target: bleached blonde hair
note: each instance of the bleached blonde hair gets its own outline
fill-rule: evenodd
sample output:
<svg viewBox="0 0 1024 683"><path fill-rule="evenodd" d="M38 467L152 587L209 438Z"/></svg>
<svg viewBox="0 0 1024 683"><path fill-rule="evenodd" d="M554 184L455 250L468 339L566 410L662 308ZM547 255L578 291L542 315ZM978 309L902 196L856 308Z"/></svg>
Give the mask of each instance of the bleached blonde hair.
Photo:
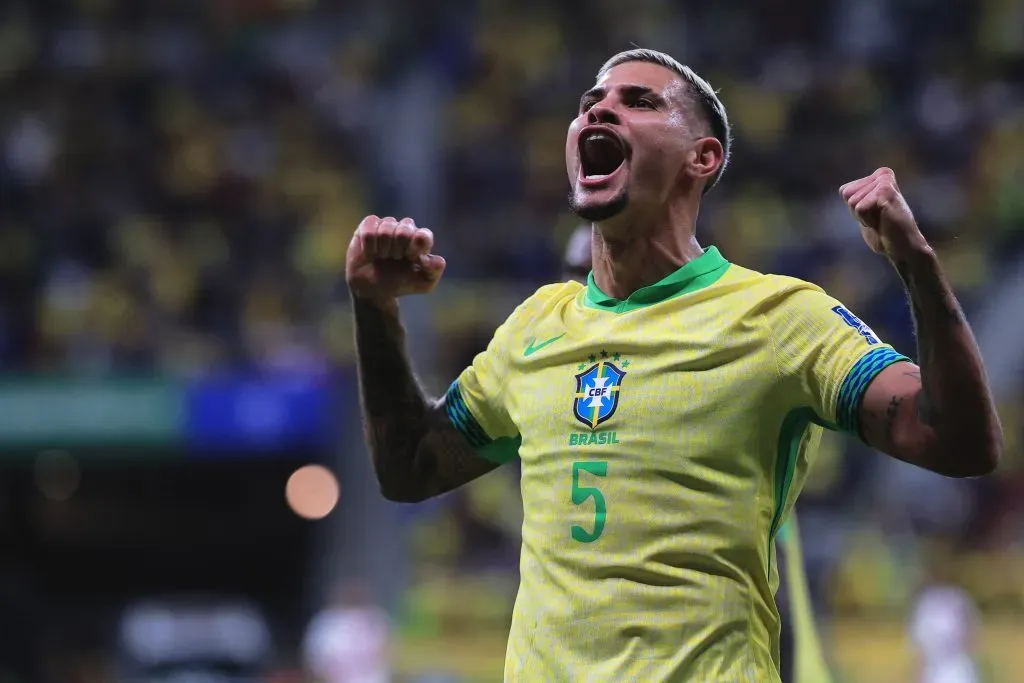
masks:
<svg viewBox="0 0 1024 683"><path fill-rule="evenodd" d="M716 92L708 82L689 67L667 54L654 50L642 48L635 48L618 53L606 61L597 74L598 80L614 67L631 62L644 62L660 65L676 73L687 86L698 115L709 128L709 133L721 143L723 150L723 162L703 191L706 192L716 185L723 174L730 160L732 138L727 112Z"/></svg>

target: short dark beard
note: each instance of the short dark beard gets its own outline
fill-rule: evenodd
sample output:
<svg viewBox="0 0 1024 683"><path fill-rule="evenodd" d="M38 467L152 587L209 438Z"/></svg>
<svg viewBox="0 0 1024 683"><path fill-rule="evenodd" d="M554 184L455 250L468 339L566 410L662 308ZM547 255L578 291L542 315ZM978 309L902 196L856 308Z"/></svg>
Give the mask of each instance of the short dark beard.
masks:
<svg viewBox="0 0 1024 683"><path fill-rule="evenodd" d="M609 202L601 205L582 207L578 205L575 201L573 190L571 188L568 195L568 201L570 209L580 218L586 221L593 222L599 222L610 219L623 211L629 203L629 196L628 191L624 191Z"/></svg>

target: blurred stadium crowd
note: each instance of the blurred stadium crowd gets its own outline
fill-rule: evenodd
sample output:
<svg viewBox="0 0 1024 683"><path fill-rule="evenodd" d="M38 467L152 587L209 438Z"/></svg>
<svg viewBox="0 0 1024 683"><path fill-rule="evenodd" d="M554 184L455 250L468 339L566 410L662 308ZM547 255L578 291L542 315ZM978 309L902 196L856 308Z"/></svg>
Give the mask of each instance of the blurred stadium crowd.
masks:
<svg viewBox="0 0 1024 683"><path fill-rule="evenodd" d="M835 193L840 184L883 165L893 166L923 228L938 247L971 319L995 299L1024 256L1024 12L1014 0L937 3L921 0L768 0L722 3L661 0L521 1L420 0L416 2L273 0L8 0L0 12L0 369L10 372L201 374L226 367L319 372L350 363L352 347L342 262L350 235L365 213L408 215L433 228L450 268L431 315L410 323L417 333L446 342L428 360L438 382L449 379L480 349L509 306L495 304L495 291L511 299L559 276L559 254L576 222L565 210L564 133L578 98L605 57L634 43L665 50L693 65L720 91L735 127L734 164L706 203L698 235L736 263L817 281L903 351L914 349L909 317L897 278L864 244ZM910 539L933 535L986 554L986 575L1015 564L1024 538L1024 470L1021 466L1024 377L1016 376L1000 402L1009 442L1007 462L996 477L955 483L882 460L840 441L827 447L801 509L813 584L822 604L857 609L903 605L890 574L909 566ZM413 522L436 560L440 541L458 535L451 547L493 549L480 561L515 568L514 477L509 475L419 511ZM856 563L866 547L879 580L872 589Z"/></svg>

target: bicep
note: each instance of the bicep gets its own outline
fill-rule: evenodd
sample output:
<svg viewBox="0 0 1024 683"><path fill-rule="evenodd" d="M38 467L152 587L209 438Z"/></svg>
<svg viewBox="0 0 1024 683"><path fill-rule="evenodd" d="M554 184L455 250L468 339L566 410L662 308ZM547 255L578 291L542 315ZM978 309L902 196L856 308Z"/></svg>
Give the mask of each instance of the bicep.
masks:
<svg viewBox="0 0 1024 683"><path fill-rule="evenodd" d="M895 458L929 469L934 469L934 463L929 462L928 454L932 452L935 436L934 430L922 419L924 408L920 370L917 365L909 362L899 362L886 367L875 376L864 393L859 412L861 435L867 444Z"/></svg>

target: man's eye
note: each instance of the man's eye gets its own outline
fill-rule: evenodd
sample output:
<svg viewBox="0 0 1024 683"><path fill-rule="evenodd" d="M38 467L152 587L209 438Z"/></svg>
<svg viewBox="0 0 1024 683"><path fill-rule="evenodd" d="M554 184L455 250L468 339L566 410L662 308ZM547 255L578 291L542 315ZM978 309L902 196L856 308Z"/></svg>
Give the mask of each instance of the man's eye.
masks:
<svg viewBox="0 0 1024 683"><path fill-rule="evenodd" d="M654 109L655 107L654 102L646 98L640 98L635 102L634 106L638 108L643 108Z"/></svg>

